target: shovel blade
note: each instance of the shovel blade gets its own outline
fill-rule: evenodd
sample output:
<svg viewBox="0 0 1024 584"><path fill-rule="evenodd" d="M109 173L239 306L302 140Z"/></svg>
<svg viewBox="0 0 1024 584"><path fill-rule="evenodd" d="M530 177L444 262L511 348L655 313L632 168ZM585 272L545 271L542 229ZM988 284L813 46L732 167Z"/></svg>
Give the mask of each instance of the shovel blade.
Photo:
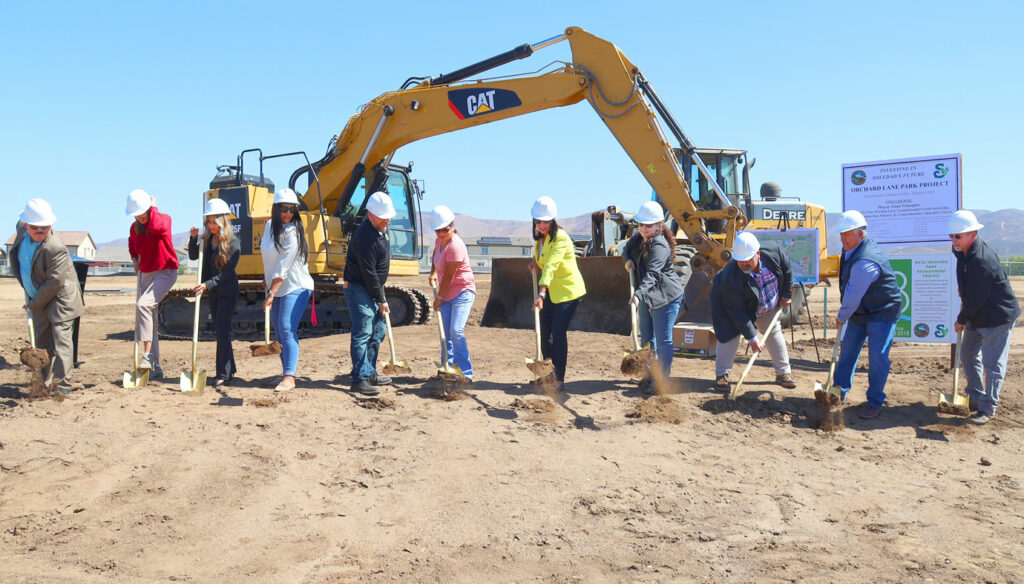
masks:
<svg viewBox="0 0 1024 584"><path fill-rule="evenodd" d="M149 370L143 370L128 371L124 372L122 383L123 388L129 389L133 389L146 386L149 381Z"/></svg>
<svg viewBox="0 0 1024 584"><path fill-rule="evenodd" d="M179 383L179 389L181 392L202 391L206 384L207 374L205 370L200 370L184 371L181 372Z"/></svg>
<svg viewBox="0 0 1024 584"><path fill-rule="evenodd" d="M395 362L388 361L382 368L382 372L386 375L391 375L410 374L412 371L406 361L403 360Z"/></svg>

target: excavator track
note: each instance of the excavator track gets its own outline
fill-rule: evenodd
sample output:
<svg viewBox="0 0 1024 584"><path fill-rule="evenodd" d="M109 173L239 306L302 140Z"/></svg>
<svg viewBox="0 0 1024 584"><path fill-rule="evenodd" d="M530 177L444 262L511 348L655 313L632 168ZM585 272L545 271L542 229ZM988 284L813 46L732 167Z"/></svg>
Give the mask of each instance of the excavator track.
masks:
<svg viewBox="0 0 1024 584"><path fill-rule="evenodd" d="M312 325L312 302L307 306L300 323L298 332L300 339L349 332L351 324L342 284L334 281L316 281L314 292L317 326ZM265 289L261 281L241 282L239 294L232 320L233 337L239 340L259 340L264 338L264 314L262 303L265 296ZM158 305L158 332L163 339L191 340L195 305L190 301L193 293L188 289L174 289ZM427 298L423 294L406 287L386 285L385 290L391 312L392 326L403 326L422 323L425 319L420 297ZM215 339L214 327L206 301L208 297L204 296L204 305L201 309L199 337L200 341L211 341Z"/></svg>
<svg viewBox="0 0 1024 584"><path fill-rule="evenodd" d="M424 324L429 322L432 311L432 303L429 297L423 292L417 289L410 289L420 306L420 316L416 324Z"/></svg>

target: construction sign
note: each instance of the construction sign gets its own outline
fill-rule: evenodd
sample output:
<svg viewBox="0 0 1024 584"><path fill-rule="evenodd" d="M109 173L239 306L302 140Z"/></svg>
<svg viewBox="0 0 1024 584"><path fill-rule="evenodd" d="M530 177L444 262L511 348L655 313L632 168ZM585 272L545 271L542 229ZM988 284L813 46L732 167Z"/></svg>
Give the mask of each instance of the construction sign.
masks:
<svg viewBox="0 0 1024 584"><path fill-rule="evenodd" d="M856 210L862 213L867 222L869 235L879 244L902 244L948 242L946 225L952 213L961 208L961 155L948 155L869 162L842 165L842 184L843 210Z"/></svg>
<svg viewBox="0 0 1024 584"><path fill-rule="evenodd" d="M956 339L953 326L960 307L955 281L955 256L948 254L891 255L889 257L900 290L902 306L894 337L894 342L939 343L954 343Z"/></svg>

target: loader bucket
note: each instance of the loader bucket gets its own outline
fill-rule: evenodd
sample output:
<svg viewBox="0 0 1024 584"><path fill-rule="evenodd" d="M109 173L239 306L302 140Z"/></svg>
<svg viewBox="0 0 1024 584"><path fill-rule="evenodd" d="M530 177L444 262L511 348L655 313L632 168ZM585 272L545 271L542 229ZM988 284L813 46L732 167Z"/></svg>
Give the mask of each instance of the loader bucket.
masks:
<svg viewBox="0 0 1024 584"><path fill-rule="evenodd" d="M630 331L630 319L628 306L629 290L628 276L621 257L576 258L587 289L572 320L571 330L612 333L627 335ZM481 322L484 327L532 329L534 325L532 309L533 295L529 269L530 258L495 258L492 262L491 290Z"/></svg>

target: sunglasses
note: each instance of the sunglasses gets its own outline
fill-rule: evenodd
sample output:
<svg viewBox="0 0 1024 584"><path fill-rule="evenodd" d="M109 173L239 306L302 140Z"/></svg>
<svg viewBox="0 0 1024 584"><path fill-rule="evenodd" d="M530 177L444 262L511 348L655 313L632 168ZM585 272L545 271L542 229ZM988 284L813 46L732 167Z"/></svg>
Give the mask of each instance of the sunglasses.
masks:
<svg viewBox="0 0 1024 584"><path fill-rule="evenodd" d="M295 206L281 206L280 208L280 212L283 213L291 213L293 214L297 212L297 207Z"/></svg>
<svg viewBox="0 0 1024 584"><path fill-rule="evenodd" d="M32 231L45 231L50 229L50 227L49 226L45 226L27 225L27 229L28 229Z"/></svg>
<svg viewBox="0 0 1024 584"><path fill-rule="evenodd" d="M966 237L970 234L951 234L949 236L951 240L958 240L968 238Z"/></svg>

